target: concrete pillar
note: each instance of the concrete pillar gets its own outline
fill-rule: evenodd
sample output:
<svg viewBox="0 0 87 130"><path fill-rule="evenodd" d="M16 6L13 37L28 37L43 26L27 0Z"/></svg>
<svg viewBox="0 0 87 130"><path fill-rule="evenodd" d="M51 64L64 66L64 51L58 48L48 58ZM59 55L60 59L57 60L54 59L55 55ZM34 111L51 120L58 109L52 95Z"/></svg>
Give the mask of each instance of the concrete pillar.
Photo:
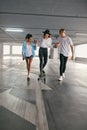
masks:
<svg viewBox="0 0 87 130"><path fill-rule="evenodd" d="M3 54L3 43L0 43L0 66L2 64Z"/></svg>
<svg viewBox="0 0 87 130"><path fill-rule="evenodd" d="M58 59L58 48L54 48L54 59Z"/></svg>
<svg viewBox="0 0 87 130"><path fill-rule="evenodd" d="M3 58L3 43L0 43L0 58Z"/></svg>

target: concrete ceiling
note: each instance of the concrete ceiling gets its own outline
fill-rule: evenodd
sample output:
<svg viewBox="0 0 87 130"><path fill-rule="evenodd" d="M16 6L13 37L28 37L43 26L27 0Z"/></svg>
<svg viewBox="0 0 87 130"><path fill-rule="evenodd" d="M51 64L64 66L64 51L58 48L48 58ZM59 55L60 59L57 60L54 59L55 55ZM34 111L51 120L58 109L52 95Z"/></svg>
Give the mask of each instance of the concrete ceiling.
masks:
<svg viewBox="0 0 87 130"><path fill-rule="evenodd" d="M27 33L31 33L33 36L35 38L39 40L41 39L42 35L42 31L44 31L46 29L50 29L53 39L56 40L56 38L55 38L58 32L58 29L63 28L65 28L67 32L72 38L75 45L87 43L87 35L86 36L80 35L77 36L76 33L83 33L87 34L87 4L87 0L30 0L0 0L0 42L13 42L18 43L23 42L24 38ZM6 28L22 28L24 31L20 33L8 32L5 31Z"/></svg>

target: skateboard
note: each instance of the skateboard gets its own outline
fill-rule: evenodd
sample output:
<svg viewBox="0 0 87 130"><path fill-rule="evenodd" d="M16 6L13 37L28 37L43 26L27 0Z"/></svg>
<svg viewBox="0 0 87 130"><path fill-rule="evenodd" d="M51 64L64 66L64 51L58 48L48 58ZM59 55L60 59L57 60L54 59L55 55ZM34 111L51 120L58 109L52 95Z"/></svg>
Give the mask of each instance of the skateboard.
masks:
<svg viewBox="0 0 87 130"><path fill-rule="evenodd" d="M46 74L42 72L39 76L38 81L43 81L45 84L46 80Z"/></svg>

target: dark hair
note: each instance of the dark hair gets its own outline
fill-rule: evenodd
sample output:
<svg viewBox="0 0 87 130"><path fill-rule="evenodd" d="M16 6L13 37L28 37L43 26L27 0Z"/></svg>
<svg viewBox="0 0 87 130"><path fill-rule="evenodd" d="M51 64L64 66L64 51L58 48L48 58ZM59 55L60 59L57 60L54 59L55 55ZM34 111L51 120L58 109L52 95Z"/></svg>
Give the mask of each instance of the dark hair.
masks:
<svg viewBox="0 0 87 130"><path fill-rule="evenodd" d="M27 34L25 38L25 39L29 39L33 36L31 34Z"/></svg>
<svg viewBox="0 0 87 130"><path fill-rule="evenodd" d="M44 35L43 33L43 38L45 38L46 32ZM50 34L48 37L50 38Z"/></svg>
<svg viewBox="0 0 87 130"><path fill-rule="evenodd" d="M60 33L65 31L66 30L63 28L59 30L59 34L62 34Z"/></svg>
<svg viewBox="0 0 87 130"><path fill-rule="evenodd" d="M50 30L46 29L47 30L43 31L44 34L48 34L51 35L50 32Z"/></svg>
<svg viewBox="0 0 87 130"><path fill-rule="evenodd" d="M51 33L50 35L50 30L46 29L47 30L43 31L43 38L45 38L45 35L48 34L49 36L47 37L50 37Z"/></svg>

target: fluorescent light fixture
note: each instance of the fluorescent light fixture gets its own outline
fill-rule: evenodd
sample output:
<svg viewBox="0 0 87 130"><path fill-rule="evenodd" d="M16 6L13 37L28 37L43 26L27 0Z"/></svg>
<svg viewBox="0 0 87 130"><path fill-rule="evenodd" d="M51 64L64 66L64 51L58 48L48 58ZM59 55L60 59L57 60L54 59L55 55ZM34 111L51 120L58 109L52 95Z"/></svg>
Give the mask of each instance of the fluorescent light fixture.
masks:
<svg viewBox="0 0 87 130"><path fill-rule="evenodd" d="M10 32L23 32L23 29L15 28L6 28L5 31Z"/></svg>
<svg viewBox="0 0 87 130"><path fill-rule="evenodd" d="M76 33L76 35L87 36L87 34L85 33Z"/></svg>

